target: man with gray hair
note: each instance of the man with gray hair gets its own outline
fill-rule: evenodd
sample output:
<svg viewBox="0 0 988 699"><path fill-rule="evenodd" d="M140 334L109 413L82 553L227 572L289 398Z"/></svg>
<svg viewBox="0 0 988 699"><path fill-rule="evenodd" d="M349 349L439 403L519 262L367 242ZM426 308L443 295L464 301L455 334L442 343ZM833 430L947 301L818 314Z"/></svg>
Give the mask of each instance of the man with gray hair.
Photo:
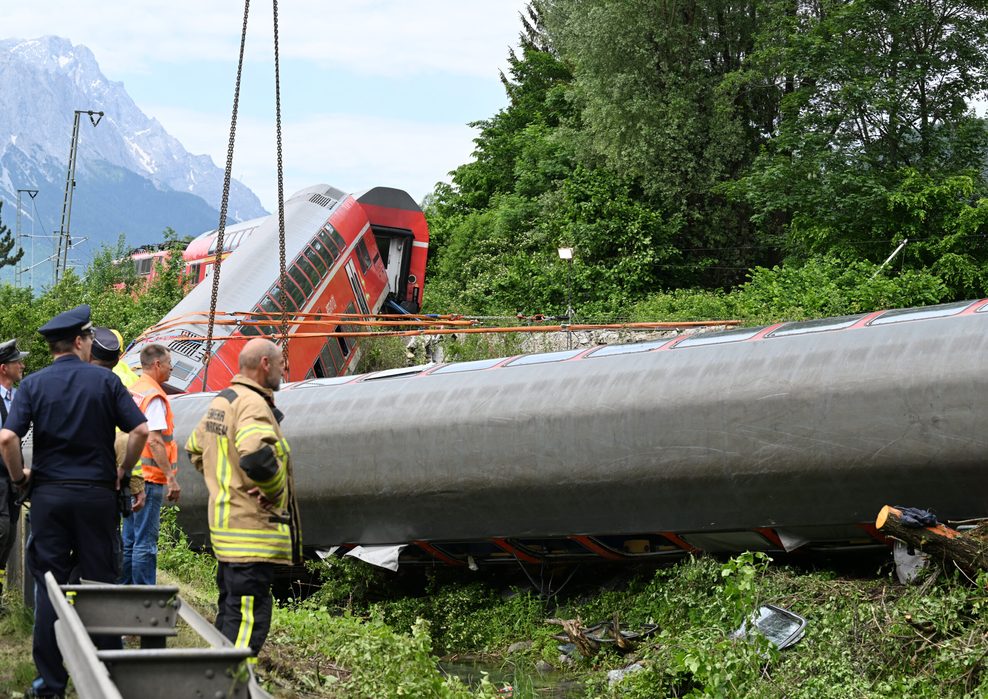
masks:
<svg viewBox="0 0 988 699"><path fill-rule="evenodd" d="M169 400L162 386L171 376L172 368L170 351L161 344L145 345L140 354L142 373L139 379L128 388L148 422L149 436L140 461L144 481L145 503L142 509L123 521L123 562L121 579L124 584L156 585L157 545L160 524L160 512L163 501L178 502L181 490L177 478L177 446L174 441L174 419Z"/></svg>
<svg viewBox="0 0 988 699"><path fill-rule="evenodd" d="M281 349L269 340L256 338L246 343L239 357L239 373L233 377L230 387L218 393L185 445L194 467L203 474L209 494L208 517L212 548L217 560L218 611L215 626L237 646L247 646L258 654L270 628L272 606L271 587L277 566L301 562L301 536L289 448L279 426L283 415L274 405L273 392L278 390L286 368Z"/></svg>

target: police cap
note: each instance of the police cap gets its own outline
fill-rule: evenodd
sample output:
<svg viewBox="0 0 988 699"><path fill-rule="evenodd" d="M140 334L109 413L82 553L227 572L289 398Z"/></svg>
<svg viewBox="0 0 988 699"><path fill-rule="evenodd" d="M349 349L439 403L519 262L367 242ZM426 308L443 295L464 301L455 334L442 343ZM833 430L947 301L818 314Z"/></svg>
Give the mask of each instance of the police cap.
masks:
<svg viewBox="0 0 988 699"><path fill-rule="evenodd" d="M0 365L23 360L29 354L18 350L16 343L16 338L0 343Z"/></svg>
<svg viewBox="0 0 988 699"><path fill-rule="evenodd" d="M112 330L104 327L93 326L93 344L91 350L92 357L99 360L111 362L115 362L119 360L121 349L121 344L117 334Z"/></svg>
<svg viewBox="0 0 988 699"><path fill-rule="evenodd" d="M90 305L83 304L59 314L37 330L42 335L49 341L72 339L82 334L90 332L92 327Z"/></svg>

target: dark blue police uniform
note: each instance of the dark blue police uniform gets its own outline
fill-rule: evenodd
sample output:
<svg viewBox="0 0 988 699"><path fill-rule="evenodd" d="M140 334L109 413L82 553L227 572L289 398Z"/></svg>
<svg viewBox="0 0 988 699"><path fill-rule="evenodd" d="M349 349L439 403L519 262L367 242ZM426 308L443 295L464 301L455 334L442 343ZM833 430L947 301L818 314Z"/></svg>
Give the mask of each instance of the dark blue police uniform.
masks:
<svg viewBox="0 0 988 699"><path fill-rule="evenodd" d="M74 569L83 578L112 584L117 578L115 550L118 522L114 444L115 427L128 432L147 420L117 377L103 368L86 363L73 353L57 357L50 366L23 379L4 427L23 438L33 423L33 451L31 481L31 510L32 532L28 545L28 566L37 586L33 646L34 661L40 676L32 688L36 696L61 696L68 680L54 632L56 616L46 591L43 575L50 570L59 584L67 584ZM91 332L89 306L80 306L57 316L38 331L48 339L70 339ZM93 638L97 645L105 648L120 647L120 638Z"/></svg>
<svg viewBox="0 0 988 699"><path fill-rule="evenodd" d="M0 457L0 598L6 582L6 568L15 538L20 509L17 503L18 495L15 488L12 484L6 466ZM14 339L0 343L0 365L23 361L28 354L19 350ZM13 389L5 389L0 385L0 427L6 421L9 407L13 403L10 399ZM2 598L0 599L0 614L3 610Z"/></svg>

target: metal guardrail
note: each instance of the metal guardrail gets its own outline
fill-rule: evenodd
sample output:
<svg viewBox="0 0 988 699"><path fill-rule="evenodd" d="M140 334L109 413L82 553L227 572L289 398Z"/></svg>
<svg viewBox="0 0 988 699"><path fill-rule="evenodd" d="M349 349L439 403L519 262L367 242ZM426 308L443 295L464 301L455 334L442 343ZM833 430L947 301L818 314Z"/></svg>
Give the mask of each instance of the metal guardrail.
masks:
<svg viewBox="0 0 988 699"><path fill-rule="evenodd" d="M252 654L248 647L236 647L190 606L181 600L175 586L138 586L91 584L59 586L50 572L44 576L47 590L56 612L55 633L66 666L80 699L169 699L173 697L197 697L223 699L273 699L258 684L248 661ZM140 648L102 651L96 648L89 635L93 633L140 637ZM167 639L176 636L178 617L194 630L208 647L196 648L166 648Z"/></svg>

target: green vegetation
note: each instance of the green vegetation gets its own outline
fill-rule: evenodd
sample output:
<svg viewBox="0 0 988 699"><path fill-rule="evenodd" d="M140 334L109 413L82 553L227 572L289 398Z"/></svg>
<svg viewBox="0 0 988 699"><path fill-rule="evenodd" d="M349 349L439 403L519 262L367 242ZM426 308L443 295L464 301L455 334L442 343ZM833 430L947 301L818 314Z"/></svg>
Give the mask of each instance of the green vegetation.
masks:
<svg viewBox="0 0 988 699"><path fill-rule="evenodd" d="M82 278L70 269L57 284L37 294L26 288L19 289L7 284L0 286L0 338L18 338L20 347L31 354L26 360L28 372L35 371L47 365L51 359L46 342L35 330L56 314L82 303L91 305L94 324L117 328L127 343L159 321L185 294L178 278L182 265L181 254L176 254L159 268L159 273L150 286L135 274L132 263L114 264L114 260L126 259L128 253L122 237L116 248L104 248L94 259ZM165 230L166 241L175 239L172 231Z"/></svg>
<svg viewBox="0 0 988 699"><path fill-rule="evenodd" d="M494 314L560 314L565 309L570 272L574 305L581 317L685 318L736 317L756 322L984 296L988 271L986 158L988 130L971 106L988 88L988 14L978 0L923 0L797 3L756 0L728 5L716 0L665 3L586 0L533 0L523 19L520 50L508 57L507 107L479 123L474 159L454 170L452 185L438 185L426 204L432 237L426 302L431 310ZM558 245L575 249L571 270L556 257ZM879 266L905 238L910 242L872 282Z"/></svg>
<svg viewBox="0 0 988 699"><path fill-rule="evenodd" d="M14 249L16 242L13 235L8 226L3 223L2 216L3 201L0 201L0 268L15 265L23 258L24 252L23 248Z"/></svg>
<svg viewBox="0 0 988 699"><path fill-rule="evenodd" d="M533 0L523 19L522 43L503 78L509 106L477 125L475 158L455 169L451 185L439 185L425 203L431 231L426 311L507 315L562 314L571 295L580 319L677 320L737 318L751 325L985 296L988 285L988 130L971 106L988 91L988 11L980 0L820 0L814 3L701 0L671 3L636 0ZM515 699L534 697L535 663L547 663L584 683L586 697L796 698L979 697L988 695L987 574L969 582L953 570L935 570L917 587L898 586L877 561L859 577L771 564L762 554L746 553L725 562L704 556L660 569L625 571L605 584L581 571L563 590L505 589L501 580L480 573L463 579L435 569L409 591L390 574L347 559L309 566L317 581L313 595L280 603L260 668L278 697L494 697L494 683L469 686L438 671L438 656L479 656L492 666L514 667ZM99 255L83 278L71 273L42 294L0 286L0 336L20 338L32 371L48 363L48 351L34 330L54 314L80 303L92 304L94 322L118 328L128 341L161 318L181 297L177 255L146 290L125 263L123 243ZM633 628L656 623L658 632L624 657L612 649L562 661L551 618L597 622L616 618ZM192 552L168 509L162 531L159 564L208 615L215 593L213 558ZM807 637L789 651L730 638L748 614L765 601L790 608L808 619ZM14 609L0 621L0 692L22 688L31 677L25 611ZM517 353L520 336L469 336L445 343L447 357L460 361ZM409 351L399 338L364 341L363 372L404 364ZM605 673L635 660L643 668L609 687ZM9 232L0 223L0 267L10 262ZM557 259L560 246L575 248L572 264ZM509 655L508 648L522 640L531 644ZM886 265L885 260L906 239L907 245Z"/></svg>
<svg viewBox="0 0 988 699"><path fill-rule="evenodd" d="M726 561L704 556L661 568L611 569L605 574L579 571L565 587L538 592L529 586L505 588L503 575L468 574L468 579L442 568L421 573L415 591L397 584L395 575L346 558L309 565L318 578L318 588L306 599L280 603L260 666L269 688L280 696L339 697L494 697L497 688L487 678L471 688L438 672L438 656L483 658L486 665L514 676L515 698L535 697L536 662L548 663L565 677L583 684L583 697L655 697L799 699L904 696L937 698L983 697L988 689L986 668L988 573L972 582L953 570L934 569L918 586L896 584L886 559L856 560L844 577L828 570L810 571L776 563L762 553L746 553ZM587 625L616 618L631 630L656 623L657 631L624 656L608 645L588 659L575 653L562 663L556 625L546 624L548 618L578 619ZM766 602L786 607L808 619L805 638L781 653L759 637L745 642L730 636L756 607ZM162 559L179 579L194 586L214 570L210 557L186 551L173 531L162 536ZM605 674L634 662L643 667L610 687ZM519 641L531 642L509 655L508 647Z"/></svg>

